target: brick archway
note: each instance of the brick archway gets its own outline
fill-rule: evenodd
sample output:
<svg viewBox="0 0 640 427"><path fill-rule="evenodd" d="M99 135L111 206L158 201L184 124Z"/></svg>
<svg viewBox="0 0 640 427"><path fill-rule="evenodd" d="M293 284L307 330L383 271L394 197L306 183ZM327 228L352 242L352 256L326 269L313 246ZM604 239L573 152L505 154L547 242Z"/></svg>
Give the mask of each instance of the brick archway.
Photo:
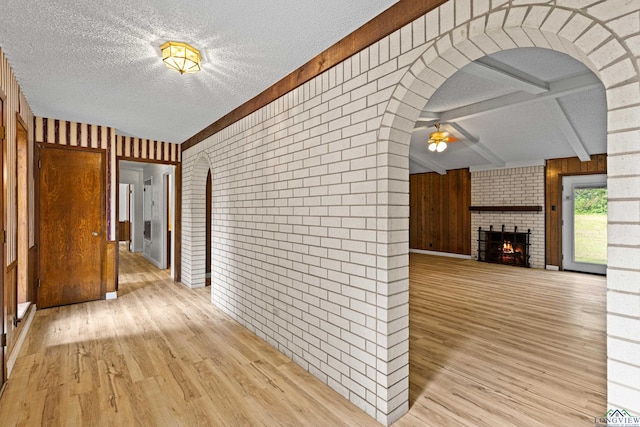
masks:
<svg viewBox="0 0 640 427"><path fill-rule="evenodd" d="M621 367L625 363L638 363L638 358L624 353L625 341L635 339L630 330L638 327L637 321L628 317L640 315L639 309L630 310L618 290L630 290L632 278L640 279L640 266L632 260L640 260L640 242L632 240L640 226L640 216L629 217L625 212L632 204L637 213L640 188L637 184L640 160L640 109L636 104L640 103L639 77L636 54L640 51L640 39L621 36L583 11L537 5L510 7L506 5L461 23L453 29L441 33L423 47L423 52L412 64L395 89L383 118L379 144L388 150L378 154L379 176L387 177L383 185L408 201L408 161L411 133L421 110L433 94L447 78L472 61L497 51L527 47L551 49L569 55L587 66L603 82L607 95L607 108L609 168L608 279L607 325L608 345L608 402L611 407L624 407L635 412L640 412L637 387ZM400 221L402 213L394 217L394 210L387 206L385 212L393 234L405 233L404 241L408 243L408 223ZM404 299L408 301L408 255L398 257L405 261L395 268L406 276L395 281L398 295L406 294ZM616 99L626 91L636 102ZM610 356L615 352L622 360L615 360Z"/></svg>
<svg viewBox="0 0 640 427"><path fill-rule="evenodd" d="M182 282L193 289L205 286L205 267L206 250L205 227L210 226L205 223L206 208L205 204L207 175L212 170L210 161L206 153L200 153L189 167L183 163L184 176L189 178L183 192L183 198L186 202L183 207L182 252Z"/></svg>

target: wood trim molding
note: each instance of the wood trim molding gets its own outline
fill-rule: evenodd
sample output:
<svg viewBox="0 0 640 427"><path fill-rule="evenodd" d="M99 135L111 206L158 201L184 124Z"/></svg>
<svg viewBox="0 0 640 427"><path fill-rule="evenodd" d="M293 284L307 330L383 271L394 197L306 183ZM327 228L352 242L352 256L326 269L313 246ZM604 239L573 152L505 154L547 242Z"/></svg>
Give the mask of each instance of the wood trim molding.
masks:
<svg viewBox="0 0 640 427"><path fill-rule="evenodd" d="M181 282L181 250L182 236L181 232L182 228L182 220L181 216L182 208L182 169L181 164L177 164L175 171L175 197L174 226L175 226L174 233L174 282Z"/></svg>
<svg viewBox="0 0 640 427"><path fill-rule="evenodd" d="M170 165L177 166L181 161L161 160L152 160L139 157L116 156L116 161L127 161L132 162L145 163L165 165Z"/></svg>
<svg viewBox="0 0 640 427"><path fill-rule="evenodd" d="M599 174L607 174L607 153L602 154L595 154L591 156L591 160L587 162L582 162L578 157L554 159L546 160L545 177L545 261L547 266L557 266L562 270L562 256L563 252L562 243L562 177L570 175Z"/></svg>
<svg viewBox="0 0 640 427"><path fill-rule="evenodd" d="M188 139L181 144L181 150L185 151L218 132L261 108L310 80L369 46L444 3L449 0L401 0L326 50L258 95L230 112Z"/></svg>
<svg viewBox="0 0 640 427"><path fill-rule="evenodd" d="M117 268L118 258L117 260L118 245L118 241L110 241L108 240L104 242L103 269L103 285L102 298L107 293L116 292L118 288L118 279Z"/></svg>
<svg viewBox="0 0 640 427"><path fill-rule="evenodd" d="M542 206L538 205L533 206L470 206L469 210L473 212L542 212Z"/></svg>

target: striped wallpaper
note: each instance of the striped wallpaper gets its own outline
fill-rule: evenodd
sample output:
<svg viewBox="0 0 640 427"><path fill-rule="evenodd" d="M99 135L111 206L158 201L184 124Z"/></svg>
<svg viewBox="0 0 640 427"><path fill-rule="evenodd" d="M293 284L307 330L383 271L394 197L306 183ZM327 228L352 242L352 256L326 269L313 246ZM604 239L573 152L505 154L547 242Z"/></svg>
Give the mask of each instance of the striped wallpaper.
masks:
<svg viewBox="0 0 640 427"><path fill-rule="evenodd" d="M6 140L7 144L6 163L7 167L6 174L6 195L5 204L6 208L5 227L7 231L6 264L10 265L17 260L17 218L18 214L16 202L17 190L17 155L16 140L17 124L16 113L27 125L29 144L29 164L32 164L33 156L33 113L21 90L5 55L0 47L0 94L4 99L4 115L1 119L6 128ZM28 180L29 194L29 246L34 245L34 194L33 175L29 174Z"/></svg>
<svg viewBox="0 0 640 427"><path fill-rule="evenodd" d="M116 163L118 159L147 160L155 162L179 163L181 155L180 145L171 143L115 135L115 129L104 126L78 123L48 118L35 117L35 141L44 143L105 150L107 154L107 202L107 232L108 240L115 240L116 208Z"/></svg>
<svg viewBox="0 0 640 427"><path fill-rule="evenodd" d="M166 162L179 163L181 158L181 150L179 144L129 137L117 136L117 156L122 158L141 159L156 161L162 161Z"/></svg>

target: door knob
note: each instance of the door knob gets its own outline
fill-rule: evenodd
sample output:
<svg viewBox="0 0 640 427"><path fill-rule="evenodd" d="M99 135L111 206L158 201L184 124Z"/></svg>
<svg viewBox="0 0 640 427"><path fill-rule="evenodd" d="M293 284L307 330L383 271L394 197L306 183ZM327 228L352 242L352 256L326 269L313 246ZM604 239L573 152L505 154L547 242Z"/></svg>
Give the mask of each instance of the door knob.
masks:
<svg viewBox="0 0 640 427"><path fill-rule="evenodd" d="M92 231L92 236L96 237L99 236L99 233L94 231L93 233Z"/></svg>

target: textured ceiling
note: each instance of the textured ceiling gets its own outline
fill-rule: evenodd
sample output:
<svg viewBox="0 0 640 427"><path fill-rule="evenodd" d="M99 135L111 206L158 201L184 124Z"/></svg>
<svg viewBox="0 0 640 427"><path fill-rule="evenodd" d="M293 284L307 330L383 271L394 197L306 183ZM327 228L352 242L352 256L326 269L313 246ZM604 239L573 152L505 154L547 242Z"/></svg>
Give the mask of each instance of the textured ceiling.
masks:
<svg viewBox="0 0 640 427"><path fill-rule="evenodd" d="M195 0L180 2L165 0L51 0L38 2L30 0L7 0L0 3L0 43L35 114L39 116L115 127L120 134L180 143L264 90L392 5L398 0L261 1ZM201 50L204 70L196 74L181 76L162 65L159 46L167 40L184 41Z"/></svg>
<svg viewBox="0 0 640 427"><path fill-rule="evenodd" d="M39 116L115 127L118 134L180 143L272 85L398 1L396 0L259 1L247 0L242 2L197 0L178 2L166 0L50 0L43 2L13 0L0 3L0 43L35 114ZM538 162L551 158L602 153L606 151L606 110L604 90L601 85L551 98L553 102L517 104L475 116L447 120L446 128L461 140L442 153L427 152L425 142L436 121L419 121L412 137L410 169L412 173L470 167L490 167ZM566 55L545 49L525 48L499 52L480 60L486 63L467 66L449 78L436 92L424 108L425 116L441 117L497 99L525 94L531 96L526 87L514 83L514 78L548 86L591 73L584 65ZM189 42L202 51L203 71L183 76L166 68L161 62L159 46L168 40ZM499 68L487 71L488 64Z"/></svg>

